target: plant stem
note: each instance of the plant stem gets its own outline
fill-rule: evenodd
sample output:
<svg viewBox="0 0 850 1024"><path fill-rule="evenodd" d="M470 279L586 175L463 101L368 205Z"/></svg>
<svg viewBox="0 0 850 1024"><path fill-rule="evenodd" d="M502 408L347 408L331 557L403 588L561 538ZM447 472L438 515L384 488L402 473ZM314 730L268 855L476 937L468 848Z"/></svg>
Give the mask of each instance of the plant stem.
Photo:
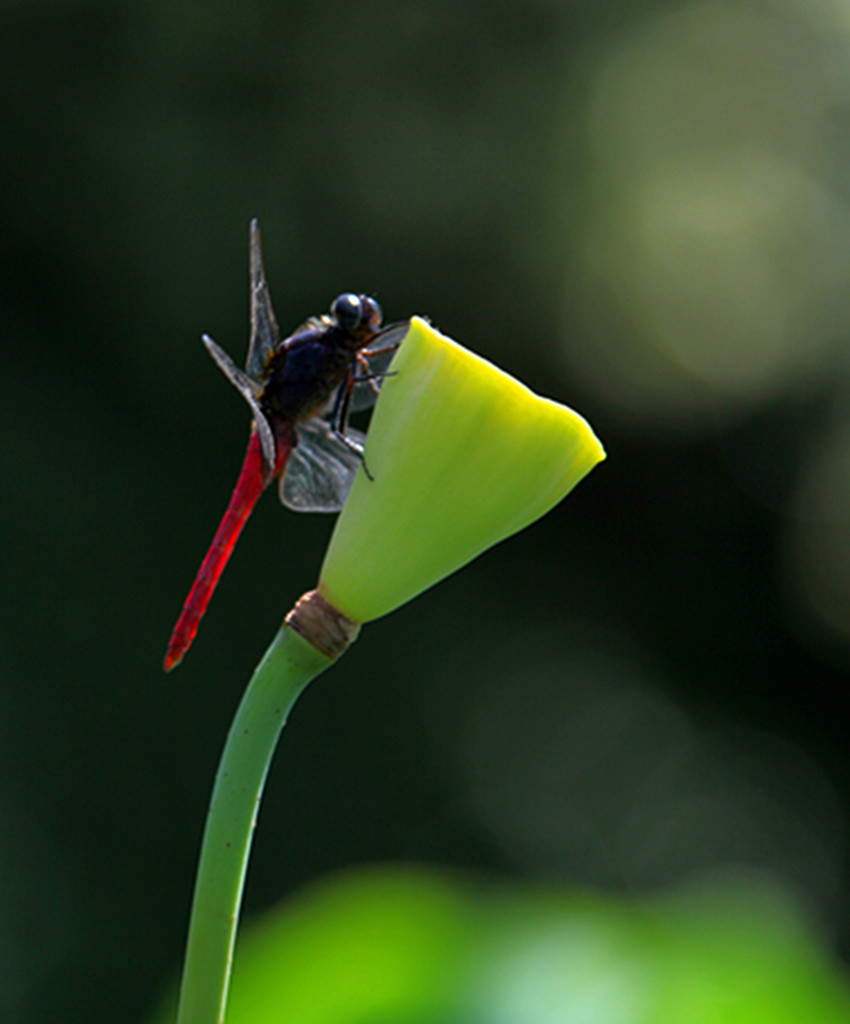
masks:
<svg viewBox="0 0 850 1024"><path fill-rule="evenodd" d="M253 675L232 724L218 770L205 829L194 895L180 997L177 1024L223 1024L236 932L250 848L263 787L278 739L292 707L306 685L334 662L288 625L283 625Z"/></svg>

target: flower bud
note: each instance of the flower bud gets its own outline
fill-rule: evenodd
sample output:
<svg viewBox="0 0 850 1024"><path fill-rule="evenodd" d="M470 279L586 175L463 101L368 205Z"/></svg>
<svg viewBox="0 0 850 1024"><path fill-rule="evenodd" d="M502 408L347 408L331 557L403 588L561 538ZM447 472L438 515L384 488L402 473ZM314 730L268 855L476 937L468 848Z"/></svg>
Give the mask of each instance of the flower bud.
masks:
<svg viewBox="0 0 850 1024"><path fill-rule="evenodd" d="M587 422L574 410L536 395L508 374L444 336L419 317L413 317L409 331L394 358L372 418L364 457L372 480L361 469L334 530L320 576L319 591L327 601L354 622L362 623L385 615L470 561L482 551L524 528L556 505L606 454Z"/></svg>

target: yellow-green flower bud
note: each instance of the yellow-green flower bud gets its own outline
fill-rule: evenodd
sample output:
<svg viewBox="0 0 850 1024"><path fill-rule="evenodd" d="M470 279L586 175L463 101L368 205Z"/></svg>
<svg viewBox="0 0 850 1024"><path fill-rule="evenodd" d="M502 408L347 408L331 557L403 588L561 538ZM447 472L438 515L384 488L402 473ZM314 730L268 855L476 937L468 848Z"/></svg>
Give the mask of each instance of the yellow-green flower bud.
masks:
<svg viewBox="0 0 850 1024"><path fill-rule="evenodd" d="M537 395L503 371L444 336L416 316L393 362L372 418L365 455L371 480L361 470L339 517L323 565L318 589L324 598L353 622L361 623L383 616L467 563L485 549L530 524L557 504L606 454L587 422L573 410Z"/></svg>

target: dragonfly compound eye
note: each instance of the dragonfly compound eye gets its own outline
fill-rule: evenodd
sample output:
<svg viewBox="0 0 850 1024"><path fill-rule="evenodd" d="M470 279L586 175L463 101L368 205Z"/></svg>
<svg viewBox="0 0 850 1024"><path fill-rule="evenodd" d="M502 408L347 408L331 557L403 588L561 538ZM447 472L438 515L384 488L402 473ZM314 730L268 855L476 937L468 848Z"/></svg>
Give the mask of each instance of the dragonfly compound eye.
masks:
<svg viewBox="0 0 850 1024"><path fill-rule="evenodd" d="M353 293L344 293L336 298L331 307L331 312L343 330L352 331L360 327L364 319L364 307L360 297Z"/></svg>
<svg viewBox="0 0 850 1024"><path fill-rule="evenodd" d="M380 306L376 300L367 296L361 297L362 315L362 323L376 329L380 327L382 320L383 314Z"/></svg>

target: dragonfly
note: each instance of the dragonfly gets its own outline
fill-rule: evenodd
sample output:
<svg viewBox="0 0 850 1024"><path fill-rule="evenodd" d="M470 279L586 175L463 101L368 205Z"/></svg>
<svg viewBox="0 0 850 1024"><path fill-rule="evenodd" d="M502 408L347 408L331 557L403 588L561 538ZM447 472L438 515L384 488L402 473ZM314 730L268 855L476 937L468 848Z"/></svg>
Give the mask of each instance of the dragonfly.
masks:
<svg viewBox="0 0 850 1024"><path fill-rule="evenodd" d="M372 479L364 458L365 435L347 424L350 413L373 405L391 358L409 329L409 320L382 327L382 311L374 297L348 292L334 298L329 314L310 318L282 341L272 305L264 267L258 222L252 219L250 230L250 340L244 372L208 334L201 339L215 362L251 408L253 419L247 450L230 502L194 581L168 645L163 667L168 672L178 665L193 642L201 620L238 539L260 495L273 480L279 479L279 496L285 507L302 512L336 512L342 508L359 467Z"/></svg>

